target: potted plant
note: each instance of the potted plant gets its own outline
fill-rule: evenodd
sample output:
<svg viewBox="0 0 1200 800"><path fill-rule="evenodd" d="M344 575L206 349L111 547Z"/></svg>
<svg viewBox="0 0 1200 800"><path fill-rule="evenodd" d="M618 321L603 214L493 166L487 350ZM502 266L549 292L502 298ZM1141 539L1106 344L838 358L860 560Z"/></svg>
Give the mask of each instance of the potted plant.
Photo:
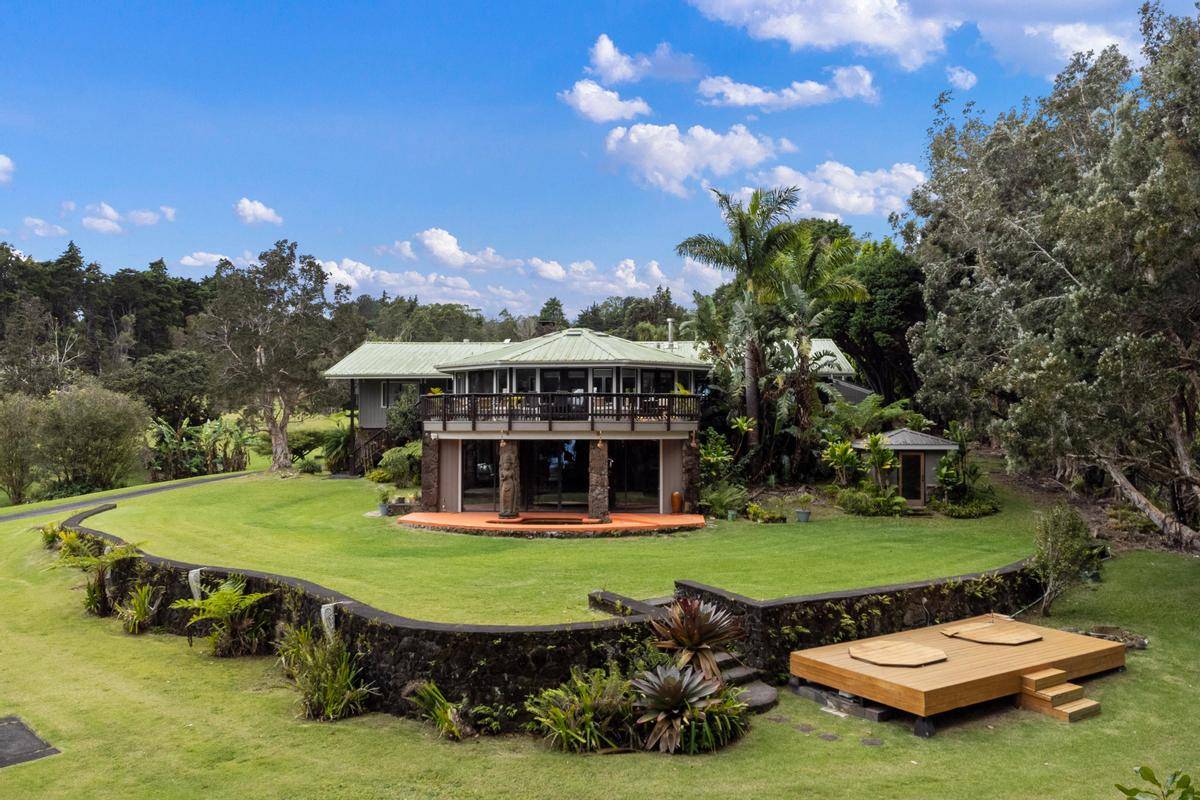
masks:
<svg viewBox="0 0 1200 800"><path fill-rule="evenodd" d="M803 493L795 499L795 508L794 512L796 522L803 523L809 522L811 517L811 505L814 499L813 495L807 493Z"/></svg>
<svg viewBox="0 0 1200 800"><path fill-rule="evenodd" d="M391 495L390 489L384 488L381 487L378 491L378 504L379 516L384 517L388 516L389 506Z"/></svg>

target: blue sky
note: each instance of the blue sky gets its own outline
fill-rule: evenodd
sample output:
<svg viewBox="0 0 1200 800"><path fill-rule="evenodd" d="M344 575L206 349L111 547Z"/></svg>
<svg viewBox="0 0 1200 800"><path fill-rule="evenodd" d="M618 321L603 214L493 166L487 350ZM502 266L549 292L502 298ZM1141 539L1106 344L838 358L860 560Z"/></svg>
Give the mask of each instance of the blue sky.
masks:
<svg viewBox="0 0 1200 800"><path fill-rule="evenodd" d="M668 284L680 299L713 286L721 276L676 258L672 247L688 234L721 229L706 186L738 191L754 185L798 184L807 213L841 217L861 234L888 235L887 216L922 176L924 138L936 94L955 83L954 96L995 112L1048 90L1050 77L1073 49L1113 43L1136 52L1136 2L949 0L695 0L689 2L353 4L17 3L7 7L4 68L0 73L0 238L39 258L53 257L72 239L109 270L164 258L175 273L197 277L211 271L216 255L248 259L280 238L293 238L357 291L412 294L499 311L530 312L554 294L572 311L610 294L647 293Z"/></svg>

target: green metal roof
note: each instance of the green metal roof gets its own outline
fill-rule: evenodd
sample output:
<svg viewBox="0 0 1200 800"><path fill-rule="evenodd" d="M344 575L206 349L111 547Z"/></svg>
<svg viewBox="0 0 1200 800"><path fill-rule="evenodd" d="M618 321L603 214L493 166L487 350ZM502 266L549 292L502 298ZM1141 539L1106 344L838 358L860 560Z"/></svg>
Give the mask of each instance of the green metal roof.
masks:
<svg viewBox="0 0 1200 800"><path fill-rule="evenodd" d="M473 355L505 346L498 342L441 342L437 343L376 341L365 343L346 356L323 374L329 379L376 378L409 378L420 379L449 378L450 376L436 369L436 364Z"/></svg>
<svg viewBox="0 0 1200 800"><path fill-rule="evenodd" d="M492 350L437 364L439 369L449 371L496 365L545 364L617 364L645 365L690 369L708 369L710 365L697 358L583 328L571 328L525 341L508 344Z"/></svg>
<svg viewBox="0 0 1200 800"><path fill-rule="evenodd" d="M576 328L521 342L398 342L384 341L366 342L324 373L327 379L375 378L386 379L434 379L450 377L445 370L459 370L495 365L622 364L705 370L710 366L702 357L700 343L691 340L635 342L600 332ZM855 371L845 356L831 339L812 339L813 355L825 353L820 373L826 375L850 375Z"/></svg>

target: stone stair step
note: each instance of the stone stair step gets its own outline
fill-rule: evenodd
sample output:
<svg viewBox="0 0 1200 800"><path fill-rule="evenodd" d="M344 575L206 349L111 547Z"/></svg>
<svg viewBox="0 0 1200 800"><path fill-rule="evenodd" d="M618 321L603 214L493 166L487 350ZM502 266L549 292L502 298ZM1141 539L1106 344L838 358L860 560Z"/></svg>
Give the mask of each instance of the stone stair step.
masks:
<svg viewBox="0 0 1200 800"><path fill-rule="evenodd" d="M1076 722L1099 714L1101 709L1099 701L1084 698L1060 705L1052 709L1050 715L1058 719L1069 722Z"/></svg>
<svg viewBox="0 0 1200 800"><path fill-rule="evenodd" d="M723 682L728 685L743 685L757 678L759 671L750 667L742 665L738 665L722 671L721 676Z"/></svg>
<svg viewBox="0 0 1200 800"><path fill-rule="evenodd" d="M1066 673L1059 669L1050 668L1027 674L1022 676L1022 684L1025 690L1041 690L1048 687L1066 682Z"/></svg>
<svg viewBox="0 0 1200 800"><path fill-rule="evenodd" d="M743 686L739 697L742 702L746 703L751 713L760 714L774 707L778 702L778 690L761 681L754 681Z"/></svg>
<svg viewBox="0 0 1200 800"><path fill-rule="evenodd" d="M659 607L666 607L671 605L677 600L672 594L671 596L667 596L648 598L642 601L644 604Z"/></svg>
<svg viewBox="0 0 1200 800"><path fill-rule="evenodd" d="M730 653L722 651L716 655L716 661L719 667L724 668L737 663L736 658Z"/></svg>

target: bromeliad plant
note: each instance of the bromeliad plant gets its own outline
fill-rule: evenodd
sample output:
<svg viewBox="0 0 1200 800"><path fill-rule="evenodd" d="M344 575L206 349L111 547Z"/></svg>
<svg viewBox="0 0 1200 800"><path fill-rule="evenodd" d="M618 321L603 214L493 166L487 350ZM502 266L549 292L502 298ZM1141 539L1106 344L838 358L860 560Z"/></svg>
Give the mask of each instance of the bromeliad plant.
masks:
<svg viewBox="0 0 1200 800"><path fill-rule="evenodd" d="M720 683L720 668L717 657L725 651L725 647L743 635L743 629L738 619L729 612L714 605L690 598L681 598L669 607L664 617L651 620L652 629L661 639L655 643L660 649L677 652L676 663L680 669L694 664L706 679Z"/></svg>
<svg viewBox="0 0 1200 800"><path fill-rule="evenodd" d="M159 604L159 591L157 587L147 584L138 584L131 590L126 602L115 606L115 611L127 633L136 635L144 632L157 611Z"/></svg>
<svg viewBox="0 0 1200 800"><path fill-rule="evenodd" d="M634 723L634 697L629 681L625 679L618 668L610 665L609 669L595 669L585 672L577 668L572 670L570 679L561 686L543 691L527 700L526 709L533 717L528 729L542 735L553 748L568 752L593 752L637 747L641 741Z"/></svg>
<svg viewBox="0 0 1200 800"><path fill-rule="evenodd" d="M209 637L214 656L225 657L256 654L266 641L267 622L259 604L272 593L245 593L245 578L238 575L230 575L216 589L208 590L202 599L186 598L173 602L170 608L190 610L194 613L188 622L190 644L192 626L202 622L211 622Z"/></svg>
<svg viewBox="0 0 1200 800"><path fill-rule="evenodd" d="M722 690L718 682L705 678L703 674L690 667L659 666L631 681L632 688L639 694L634 705L643 710L637 724L653 725L645 742L645 749L657 749L664 753L682 752L693 754L718 748L734 740L746 730L746 706L737 700L736 689Z"/></svg>

